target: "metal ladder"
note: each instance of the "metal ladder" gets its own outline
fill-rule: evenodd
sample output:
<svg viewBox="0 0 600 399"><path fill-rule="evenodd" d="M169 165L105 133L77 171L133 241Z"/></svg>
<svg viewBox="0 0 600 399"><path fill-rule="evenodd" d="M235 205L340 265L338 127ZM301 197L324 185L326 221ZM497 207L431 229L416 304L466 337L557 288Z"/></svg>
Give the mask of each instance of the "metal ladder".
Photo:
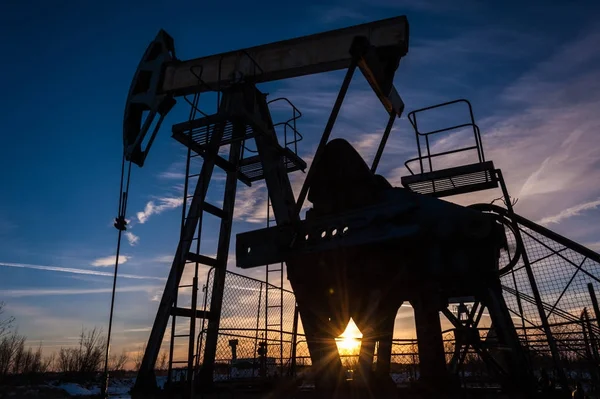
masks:
<svg viewBox="0 0 600 399"><path fill-rule="evenodd" d="M204 134L198 135L198 130L194 128L192 123L195 119L198 99L195 97L187 128L187 139L184 143L188 148L186 160L186 173L183 196L180 247L189 248L180 266L180 273L182 277L186 269L193 266L194 274L191 284L180 279L171 310L171 331L169 351L168 382L172 382L174 366L182 364L187 371L185 378L187 385L185 391L189 398L193 396L195 367L198 363L196 347L196 318L209 319L210 311L197 310L199 265L215 268L215 272L226 269L235 197L242 143L245 138L245 129L232 127L230 139L224 137L226 121L206 125ZM221 219L216 258L200 254L203 216L205 212ZM215 165L224 169L227 175L223 204L223 210L205 201ZM187 339L188 347L186 359L175 359L175 341L182 338ZM182 290L191 290L191 308L181 308L177 306L179 295ZM201 171L197 173L190 173L190 164L192 159L199 156L204 158ZM222 147L229 144L229 160L222 159L219 153ZM182 323L177 324L178 318L187 318L183 332L178 331ZM197 178L196 187L193 193L189 193L191 180ZM172 131L182 133L181 125L175 125ZM205 148L198 152L197 145ZM192 149L197 152L192 155Z"/></svg>
<svg viewBox="0 0 600 399"><path fill-rule="evenodd" d="M283 302L284 262L273 265L266 265L265 272L265 330L264 335L267 346L267 351L272 347L278 348L279 377L284 374L283 351L284 353L283 342ZM267 201L267 228L271 226L276 221L270 217L272 216L270 198ZM271 295L270 291L277 291Z"/></svg>
<svg viewBox="0 0 600 399"><path fill-rule="evenodd" d="M284 355L283 310L284 262L273 265L267 264L265 271L265 324L264 337L267 344L267 354L270 347L278 348L279 368L279 377L284 375ZM277 102L282 102L291 108L292 113L289 119L273 124L274 129L279 128L283 130L283 137L284 147L297 155L298 143L304 137L297 131L297 121L302 115L299 109L286 97L281 97L266 102L269 106ZM266 228L270 227L277 222L272 217L273 213L270 199L267 195L267 215ZM275 293L270 295L270 291L276 291ZM286 160L286 164L290 161Z"/></svg>
<svg viewBox="0 0 600 399"><path fill-rule="evenodd" d="M193 397L196 377L199 385L212 385L219 332L219 327L225 282L237 185L238 180L251 187L252 182L265 179L276 186L287 179L287 173L306 169L306 163L294 152L297 142L303 138L294 130L292 141L284 140L284 146L279 145L264 94L251 85L243 84L233 86L220 93L216 115L206 115L197 108L198 98L194 97L188 121L177 124L172 127L173 138L188 148L181 237L150 335L138 376L142 387L155 381L153 370L168 322L171 318L171 349L169 359L169 377L173 375L174 365L187 363L184 393L186 397ZM202 220L205 211L221 219L215 258L200 254L202 235ZM211 292L210 307L207 311L197 309L198 271L200 265L211 267L213 272L212 287L206 287ZM222 209L206 202L207 191L215 165L226 172L226 177ZM287 210L282 205L287 201L293 203L293 194L283 186L282 191L271 195L279 205L279 218L285 219ZM202 351L196 351L197 318L208 320ZM188 338L187 358L174 360L175 340ZM191 289L192 302L190 308L183 308L178 305L179 289ZM254 139L257 147L256 156L242 157L248 139ZM189 161L196 156L201 156L203 160L201 171L191 175ZM184 271L190 264L194 265L194 277L191 284L181 281ZM189 318L189 326L184 334L178 327L178 319L183 317ZM189 194L190 178L198 177L193 195ZM227 159L223 158L220 150L224 148L229 154ZM197 112L203 115L199 118L194 118ZM201 352L202 362L196 353Z"/></svg>

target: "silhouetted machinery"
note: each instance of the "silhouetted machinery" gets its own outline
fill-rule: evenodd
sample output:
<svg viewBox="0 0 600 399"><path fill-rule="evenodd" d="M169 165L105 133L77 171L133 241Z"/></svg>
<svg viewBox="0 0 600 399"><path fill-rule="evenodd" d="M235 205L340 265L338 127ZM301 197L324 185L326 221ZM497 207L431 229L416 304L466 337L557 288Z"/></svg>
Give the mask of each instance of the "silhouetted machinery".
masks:
<svg viewBox="0 0 600 399"><path fill-rule="evenodd" d="M507 246L504 227L493 216L401 188L394 188L381 176L372 173L358 153L345 140L335 139L326 145L322 156L314 166L315 172L308 197L313 204L304 221L294 225L277 227L239 234L237 241L237 266L246 267L280 261L287 262L289 279L295 293L319 386L324 389L333 389L341 383L342 370L335 341L352 317L363 334L359 373L370 392L390 383L390 361L394 323L398 309L405 300L414 308L419 352L421 381L445 392L453 387L446 366L439 312L447 309L450 298L473 298L488 308L500 345L507 349L506 356L494 360L510 370L510 377L503 381L508 388L521 389L532 383L515 329L502 295L499 270L500 251ZM378 347L375 373L371 372L376 342Z"/></svg>
<svg viewBox="0 0 600 399"><path fill-rule="evenodd" d="M416 115L427 109L410 112L409 119L415 128L419 152L420 171L402 179L403 188L394 187L376 171L395 119L403 113L404 105L392 83L399 61L408 52L408 22L403 16L352 27L188 61L176 60L172 39L162 30L145 54L131 87L124 123L125 159L142 166L157 129L149 130L155 116L159 124L173 105L175 97L212 91L222 94L216 114L196 117L197 97L193 100L190 120L173 126L173 136L188 148L188 176L190 156L199 154L204 160L193 195L186 195L187 214L182 223L182 234L138 376L135 389L142 390L155 385L153 370L170 316L172 319L170 364L174 363L175 317L189 319L187 359L189 394L197 383L209 385L212 381L237 181L249 185L264 178L277 226L238 234L236 244L237 267L250 268L285 261L289 279L295 293L319 389L328 394L344 385L342 368L335 341L352 317L364 335L359 356L360 366L354 388L361 385L371 392L390 388L390 362L395 315L403 302L409 302L414 309L419 353L420 378L426 387L445 392L455 386L445 360L439 313L443 313L457 327L457 349L449 367L463 355L463 345L471 345L496 374L506 390L532 390L532 376L502 294L500 276L513 266L518 253L506 264L499 264L500 254L507 249L506 220L496 214L453 204L438 198L500 186L508 197L500 171L484 158L481 139L468 102L470 121L452 128L473 129L475 144L462 150L476 151L477 162L436 171L431 167L432 157L451 153L430 154L428 136L442 131L421 132ZM306 169L306 163L295 154L298 138L279 144L265 95L256 88L257 83L341 69L348 70L298 199L294 197L287 173ZM340 139L328 140L353 74L359 68L390 116L374 160L370 168L349 143ZM199 254L200 231L203 211L222 219L215 258ZM197 310L198 264L210 265L215 271L209 311ZM222 209L206 202L206 192L215 166L227 173ZM185 266L195 264L191 309L176 305ZM483 342L476 327L484 307L489 311L494 339ZM198 358L195 319L207 318L208 324L203 360ZM476 302L464 321L448 310L449 303ZM307 196L313 206L302 221L299 213ZM244 151L249 140L256 142L256 151L249 156ZM428 152L422 154L420 140L425 137ZM227 145L230 157L226 158L219 151ZM261 348L261 357L266 355L266 346Z"/></svg>

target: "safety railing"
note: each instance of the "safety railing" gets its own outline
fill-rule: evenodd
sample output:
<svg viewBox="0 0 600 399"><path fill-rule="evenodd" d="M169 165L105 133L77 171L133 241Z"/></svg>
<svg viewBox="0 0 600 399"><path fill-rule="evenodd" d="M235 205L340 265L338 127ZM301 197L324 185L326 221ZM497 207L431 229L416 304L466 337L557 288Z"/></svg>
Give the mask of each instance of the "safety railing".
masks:
<svg viewBox="0 0 600 399"><path fill-rule="evenodd" d="M296 156L298 153L298 143L303 140L303 136L297 129L296 121L303 115L296 106L286 97L282 97L267 101L267 106L278 101L284 101L292 107L292 117L284 121L275 123L274 122L273 127L277 133L277 127L283 126L284 148L289 148ZM259 151L250 148L244 143L242 151L242 159L246 151L255 154ZM291 140L287 141L289 136L291 136Z"/></svg>
<svg viewBox="0 0 600 399"><path fill-rule="evenodd" d="M292 117L285 121L273 124L273 127L276 128L279 126L283 126L284 132L283 131L285 147L290 148L293 144L293 152L297 155L297 143L303 140L303 136L298 132L296 122L302 115L298 108L286 97L282 97L271 100L266 104L270 105L280 101L286 102L292 109ZM288 141L288 135L292 135L291 140Z"/></svg>
<svg viewBox="0 0 600 399"><path fill-rule="evenodd" d="M419 161L420 174L433 171L433 164L432 159L443 156L457 153L476 150L479 163L485 162L485 158L481 141L480 129L475 123L472 107L470 102L464 98L455 100L423 108L411 111L408 115L409 121L413 127L417 143L418 157L412 158L405 162L406 167L413 176L416 173L410 168L409 164ZM464 103L468 106L470 122L456 125L450 127L424 132L420 131L418 125L417 114L457 103ZM473 130L473 134L475 141L475 145L431 154L431 147L430 136L446 132L460 130L458 129L470 128ZM421 137L423 137L425 142L426 154L422 154L422 148ZM424 161L428 164L429 170L425 170L424 165Z"/></svg>

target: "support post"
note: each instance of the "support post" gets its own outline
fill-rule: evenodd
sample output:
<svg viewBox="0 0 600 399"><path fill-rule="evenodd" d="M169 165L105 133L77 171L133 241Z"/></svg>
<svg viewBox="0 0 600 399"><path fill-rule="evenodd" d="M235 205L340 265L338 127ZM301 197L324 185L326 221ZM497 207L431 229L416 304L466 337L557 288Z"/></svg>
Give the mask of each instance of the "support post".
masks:
<svg viewBox="0 0 600 399"><path fill-rule="evenodd" d="M485 304L489 311L496 336L500 345L506 345L510 350L506 352L499 351L497 360L507 368L509 379L503 382L513 390L517 391L521 390L531 394L535 391L533 375L530 374L528 360L524 354L515 328L508 309L502 294L502 289L498 280L496 284L490 284L486 293Z"/></svg>
<svg viewBox="0 0 600 399"><path fill-rule="evenodd" d="M196 333L196 321L198 280L197 273L198 275L198 264L195 264L195 276L193 277L192 284L191 315L188 348L188 361L187 368L188 370L187 381L189 397L193 399L194 387L194 376L195 372L194 363Z"/></svg>
<svg viewBox="0 0 600 399"><path fill-rule="evenodd" d="M595 335L593 331L593 330L590 318L586 308L584 308L583 315L588 332L590 341L593 358L596 363L600 362L600 355L596 344Z"/></svg>
<svg viewBox="0 0 600 399"><path fill-rule="evenodd" d="M376 372L378 376L389 376L391 369L391 361L394 325L397 311L392 313L384 322L381 327L382 334L379 338L379 343L377 353Z"/></svg>
<svg viewBox="0 0 600 399"><path fill-rule="evenodd" d="M395 120L396 118L396 114L392 112L389 116L389 119L384 132L376 154L370 171L374 174L376 171L382 155L383 151L385 147Z"/></svg>
<svg viewBox="0 0 600 399"><path fill-rule="evenodd" d="M357 66L357 60L355 56L348 69L332 110L320 141L302 186L296 205L296 214L299 215L307 195L315 168L314 167L318 162L328 141L342 104Z"/></svg>
<svg viewBox="0 0 600 399"><path fill-rule="evenodd" d="M417 336L419 359L420 379L424 387L429 387L436 391L444 392L448 385L448 375L446 370L445 355L443 345L441 325L439 315L438 298L429 293L422 293L418 299L410 301L414 309L415 323Z"/></svg>
<svg viewBox="0 0 600 399"><path fill-rule="evenodd" d="M600 329L600 310L597 297L592 283L588 283L587 287L589 292L593 307L597 325Z"/></svg>
<svg viewBox="0 0 600 399"><path fill-rule="evenodd" d="M297 350L297 334L299 314L298 308L299 307L295 306L292 329L291 350L291 361L289 373L290 376L295 376L296 370L296 366L297 360L296 362Z"/></svg>
<svg viewBox="0 0 600 399"><path fill-rule="evenodd" d="M535 301L538 312L548 343L559 381L564 390L568 389L568 382L562 366L560 357L543 305L537 284L524 244L518 224L513 218L514 210L510 198L501 170L497 168L496 172L503 194L509 215L513 224L515 239L523 244L522 258Z"/></svg>

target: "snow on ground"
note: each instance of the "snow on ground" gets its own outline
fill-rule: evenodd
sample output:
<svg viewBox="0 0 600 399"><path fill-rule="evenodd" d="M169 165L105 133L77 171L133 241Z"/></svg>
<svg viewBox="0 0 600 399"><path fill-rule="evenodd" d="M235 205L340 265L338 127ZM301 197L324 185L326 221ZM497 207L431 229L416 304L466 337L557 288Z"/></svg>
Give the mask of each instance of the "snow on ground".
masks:
<svg viewBox="0 0 600 399"><path fill-rule="evenodd" d="M111 380L108 389L108 393L111 399L126 399L130 398L129 393L133 386L136 379L123 379L121 380ZM71 396L80 396L99 395L101 392L101 387L98 385L94 385L87 387L74 383L62 383L55 386L66 391Z"/></svg>
<svg viewBox="0 0 600 399"><path fill-rule="evenodd" d="M85 388L78 384L72 383L62 383L57 386L57 387L66 391L69 395L74 396L86 396L93 395L93 393L89 390Z"/></svg>

